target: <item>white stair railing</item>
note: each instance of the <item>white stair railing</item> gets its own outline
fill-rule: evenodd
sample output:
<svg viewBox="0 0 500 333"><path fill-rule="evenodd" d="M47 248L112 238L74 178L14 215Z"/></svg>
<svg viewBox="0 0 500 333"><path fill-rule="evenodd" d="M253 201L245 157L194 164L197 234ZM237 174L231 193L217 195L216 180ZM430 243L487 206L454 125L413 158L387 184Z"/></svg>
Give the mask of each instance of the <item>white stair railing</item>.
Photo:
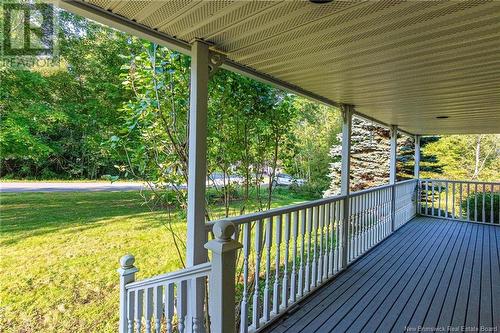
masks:
<svg viewBox="0 0 500 333"><path fill-rule="evenodd" d="M210 318L212 332L231 333L235 331L234 321L222 318L234 318L235 290L235 267L236 252L242 245L231 239L236 227L227 221L219 221L213 228L215 239L204 245L211 253L211 262L201 264L174 272L156 276L145 280L135 281L135 273L139 270L134 266L135 258L131 255L126 255L120 259L121 266L118 270L120 277L120 316L119 333L162 332L206 332L205 319ZM188 296L189 284L195 284L200 278L209 280L209 303L211 311L210 315L200 320L189 319L190 306L194 306L194 301Z"/></svg>

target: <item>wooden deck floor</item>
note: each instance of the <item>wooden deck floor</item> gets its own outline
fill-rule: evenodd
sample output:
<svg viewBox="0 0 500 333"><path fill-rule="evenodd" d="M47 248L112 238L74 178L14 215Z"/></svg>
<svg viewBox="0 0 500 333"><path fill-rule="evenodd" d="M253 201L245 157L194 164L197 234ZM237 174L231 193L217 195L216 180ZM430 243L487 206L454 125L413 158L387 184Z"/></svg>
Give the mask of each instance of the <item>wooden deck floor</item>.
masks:
<svg viewBox="0 0 500 333"><path fill-rule="evenodd" d="M418 331L419 326L429 332L432 328L459 332L481 330L481 326L500 331L500 227L423 217L417 217L399 230L351 266L344 272L295 307L291 311L267 328L263 332L405 332Z"/></svg>

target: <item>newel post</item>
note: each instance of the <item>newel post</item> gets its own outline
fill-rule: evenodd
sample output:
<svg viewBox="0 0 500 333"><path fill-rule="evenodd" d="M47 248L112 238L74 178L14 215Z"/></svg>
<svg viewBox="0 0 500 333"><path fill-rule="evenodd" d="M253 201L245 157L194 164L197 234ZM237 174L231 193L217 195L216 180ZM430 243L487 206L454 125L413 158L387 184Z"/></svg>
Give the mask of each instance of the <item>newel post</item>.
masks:
<svg viewBox="0 0 500 333"><path fill-rule="evenodd" d="M133 255L128 254L121 257L120 262L120 268L117 270L120 276L120 308L119 331L121 333L128 333L128 315L127 311L128 301L128 297L126 287L127 284L135 281L135 274L139 270L134 266L135 258Z"/></svg>
<svg viewBox="0 0 500 333"><path fill-rule="evenodd" d="M210 312L211 332L226 333L235 333L236 328L235 315L235 271L237 250L242 248L242 244L231 238L236 229L232 222L223 220L216 223L213 227L213 232L216 238L210 241L205 244L205 248L211 251L212 255L211 261L212 265L211 274L209 280L209 298Z"/></svg>

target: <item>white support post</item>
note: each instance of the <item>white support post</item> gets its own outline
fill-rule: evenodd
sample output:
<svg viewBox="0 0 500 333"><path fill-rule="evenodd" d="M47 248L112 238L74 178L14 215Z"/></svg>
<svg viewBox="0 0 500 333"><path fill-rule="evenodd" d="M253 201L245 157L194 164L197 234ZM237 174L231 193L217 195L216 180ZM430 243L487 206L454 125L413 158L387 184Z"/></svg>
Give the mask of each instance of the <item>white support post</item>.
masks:
<svg viewBox="0 0 500 333"><path fill-rule="evenodd" d="M207 261L207 252L204 246L206 241L205 216L206 166L207 135L208 92L209 70L209 51L207 43L196 41L192 43L191 64L190 100L189 121L189 145L188 168L188 192L187 215L187 266L190 267ZM192 282L188 288L188 320L186 326L186 332L194 331L203 332L205 285L204 279L200 278Z"/></svg>
<svg viewBox="0 0 500 333"><path fill-rule="evenodd" d="M420 177L420 142L421 138L420 135L415 135L415 147L414 152L415 150L414 161L415 165L414 166L414 177L415 179L419 179Z"/></svg>
<svg viewBox="0 0 500 333"><path fill-rule="evenodd" d="M420 179L420 144L421 136L419 135L415 135L414 140L415 140L414 147L414 177L417 181L416 189L415 193L416 207L416 213L418 216L421 212L421 200Z"/></svg>
<svg viewBox="0 0 500 333"><path fill-rule="evenodd" d="M215 239L210 241L205 244L205 248L211 251L212 255L211 263L212 267L209 281L210 285L209 290L210 294L209 298L211 315L210 313L211 332L224 333L236 333L235 310L235 271L237 250L243 247L240 243L232 239L235 229L234 224L228 221L223 220L216 223L213 227L213 231Z"/></svg>
<svg viewBox="0 0 500 333"><path fill-rule="evenodd" d="M397 147L397 136L398 130L396 125L392 125L390 131L390 177L389 181L391 185L396 183L396 169Z"/></svg>
<svg viewBox="0 0 500 333"><path fill-rule="evenodd" d="M120 260L120 268L117 270L120 276L120 307L119 330L120 333L128 333L128 308L129 302L126 287L127 284L135 281L135 273L139 271L134 265L135 259L133 255L124 255Z"/></svg>
<svg viewBox="0 0 500 333"><path fill-rule="evenodd" d="M395 184L396 182L396 174L397 168L396 170L397 150L397 138L398 130L396 125L392 125L390 131L390 177L389 181L392 186L391 191L392 198L391 199L391 232L395 231L395 212L396 190Z"/></svg>
<svg viewBox="0 0 500 333"><path fill-rule="evenodd" d="M343 269L347 267L348 249L348 236L349 214L350 173L351 140L352 124L352 107L348 105L344 105L342 109L342 141L341 164L341 195L347 196L343 203L342 226L341 231L341 241L342 245L341 250L341 263Z"/></svg>

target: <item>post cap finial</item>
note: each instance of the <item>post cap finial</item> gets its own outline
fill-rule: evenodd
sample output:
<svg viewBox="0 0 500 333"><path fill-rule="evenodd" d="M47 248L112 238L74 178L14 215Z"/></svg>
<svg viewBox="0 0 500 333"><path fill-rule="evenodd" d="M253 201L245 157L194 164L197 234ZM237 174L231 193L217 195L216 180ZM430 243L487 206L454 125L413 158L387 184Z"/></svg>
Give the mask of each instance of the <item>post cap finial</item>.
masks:
<svg viewBox="0 0 500 333"><path fill-rule="evenodd" d="M130 254L126 254L120 258L120 264L123 269L128 269L134 267L135 259L135 257L134 256Z"/></svg>
<svg viewBox="0 0 500 333"><path fill-rule="evenodd" d="M229 241L234 233L236 229L233 223L227 220L221 220L223 221L218 221L213 227L213 232L217 240L222 241Z"/></svg>

